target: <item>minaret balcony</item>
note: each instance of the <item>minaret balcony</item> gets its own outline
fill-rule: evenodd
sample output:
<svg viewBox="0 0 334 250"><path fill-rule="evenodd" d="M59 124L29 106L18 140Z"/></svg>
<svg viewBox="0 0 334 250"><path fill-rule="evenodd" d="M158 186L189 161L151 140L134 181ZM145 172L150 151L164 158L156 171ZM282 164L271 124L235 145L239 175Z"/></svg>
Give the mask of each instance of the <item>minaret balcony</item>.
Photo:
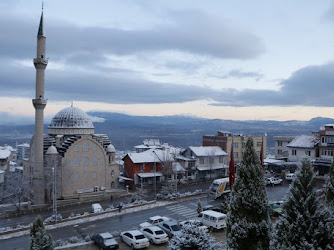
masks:
<svg viewBox="0 0 334 250"><path fill-rule="evenodd" d="M37 109L44 109L47 103L47 100L43 99L39 98L41 99L34 99L32 100L33 106Z"/></svg>
<svg viewBox="0 0 334 250"><path fill-rule="evenodd" d="M43 68L45 69L48 63L48 60L44 58L35 58L33 61L36 69L37 68Z"/></svg>

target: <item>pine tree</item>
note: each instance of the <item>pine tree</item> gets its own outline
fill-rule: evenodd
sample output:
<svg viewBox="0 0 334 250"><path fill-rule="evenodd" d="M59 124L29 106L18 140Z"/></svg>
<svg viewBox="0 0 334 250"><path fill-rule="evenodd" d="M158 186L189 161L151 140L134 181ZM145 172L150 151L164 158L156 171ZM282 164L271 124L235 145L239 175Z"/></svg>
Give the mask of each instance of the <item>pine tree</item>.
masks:
<svg viewBox="0 0 334 250"><path fill-rule="evenodd" d="M220 250L222 249L222 245L220 242L216 242L215 238L212 236L206 233L203 229L198 227L198 225L194 224L187 224L189 225L184 225L182 228L182 234L178 235L176 235L170 240L169 247L172 250Z"/></svg>
<svg viewBox="0 0 334 250"><path fill-rule="evenodd" d="M30 231L30 250L52 250L53 248L53 242L50 234L47 234L45 230L44 224L42 219L39 215L33 223L33 224Z"/></svg>
<svg viewBox="0 0 334 250"><path fill-rule="evenodd" d="M327 204L330 208L334 209L334 160L333 158L333 162L330 168L329 175L327 182L327 187L326 200Z"/></svg>
<svg viewBox="0 0 334 250"><path fill-rule="evenodd" d="M203 210L201 201L199 199L197 206L197 213L201 213Z"/></svg>
<svg viewBox="0 0 334 250"><path fill-rule="evenodd" d="M275 226L273 232L273 237L271 241L271 249L334 249L334 236L333 217L329 210L322 204L316 193L315 180L311 165L308 160L304 160L296 175L296 179L293 181L285 199L282 209L282 214Z"/></svg>
<svg viewBox="0 0 334 250"><path fill-rule="evenodd" d="M227 217L227 243L228 249L246 249L250 250L261 249L268 249L269 247L271 227L271 223L268 211L268 201L265 186L263 173L260 164L259 159L253 147L253 141L250 137L247 141L245 151L240 165L237 170L236 180L231 193L230 208Z"/></svg>

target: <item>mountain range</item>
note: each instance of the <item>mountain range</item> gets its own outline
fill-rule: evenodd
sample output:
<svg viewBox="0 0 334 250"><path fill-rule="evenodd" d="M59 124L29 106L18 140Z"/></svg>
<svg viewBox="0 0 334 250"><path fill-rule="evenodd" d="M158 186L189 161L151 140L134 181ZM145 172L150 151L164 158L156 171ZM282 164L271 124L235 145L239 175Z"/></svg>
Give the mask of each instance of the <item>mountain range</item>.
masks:
<svg viewBox="0 0 334 250"><path fill-rule="evenodd" d="M136 116L119 113L101 112L93 111L95 112L88 112L89 115L100 121L94 123L96 133L104 133L108 135L117 150L132 150L134 146L142 143L144 139L159 139L163 142L169 143L170 145L183 147L192 146L198 146L202 144L202 135L215 135L220 130L229 131L235 134L254 135L262 135L267 134L268 149L274 147L274 143L273 136L284 135L290 135L309 134L313 131L318 131L320 127L326 124L334 124L334 119L321 117L317 117L307 121L298 121L294 120L286 121L242 121L215 119L209 119L179 115L171 116ZM34 132L34 125L19 125L8 124L4 125L0 125L0 145L6 144L15 146L15 143L29 142Z"/></svg>

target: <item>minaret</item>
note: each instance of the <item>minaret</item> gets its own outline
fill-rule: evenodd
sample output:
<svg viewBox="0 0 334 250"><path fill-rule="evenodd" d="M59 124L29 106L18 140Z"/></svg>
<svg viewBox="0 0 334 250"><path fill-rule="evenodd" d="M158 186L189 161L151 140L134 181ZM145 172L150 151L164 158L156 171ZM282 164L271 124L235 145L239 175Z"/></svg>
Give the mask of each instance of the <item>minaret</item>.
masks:
<svg viewBox="0 0 334 250"><path fill-rule="evenodd" d="M42 11L37 37L37 57L33 60L36 71L36 92L35 99L31 100L35 109L35 123L34 146L34 157L33 186L34 204L41 204L45 203L44 175L43 171L44 167L43 158L44 120L44 109L46 105L47 101L44 97L44 79L45 71L48 62L45 56L46 38L43 33L43 6Z"/></svg>

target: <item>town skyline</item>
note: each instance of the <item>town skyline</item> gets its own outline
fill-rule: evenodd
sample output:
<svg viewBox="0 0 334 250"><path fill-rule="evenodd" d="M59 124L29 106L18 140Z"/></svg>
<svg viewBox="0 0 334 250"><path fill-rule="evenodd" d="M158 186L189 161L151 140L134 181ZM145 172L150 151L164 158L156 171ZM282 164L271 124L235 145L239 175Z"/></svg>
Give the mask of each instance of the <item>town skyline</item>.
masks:
<svg viewBox="0 0 334 250"><path fill-rule="evenodd" d="M146 1L140 2L102 1L97 5L88 1L45 1L45 32L47 39L46 56L50 58L46 75L45 98L50 100L44 112L49 119L62 109L71 105L73 99L76 106L86 111L96 110L148 116L171 115L193 115L197 117L239 120L306 120L320 116L334 118L334 109L331 100L334 76L334 63L330 51L334 38L331 32L334 22L334 1L315 2L309 1L297 1L292 4L278 3L236 1L232 3L213 1L209 5L196 1L184 1L180 3L174 1ZM33 118L34 110L30 100L33 96L35 71L32 60L35 56L36 25L41 12L41 1L34 0L28 3L23 1L4 1L0 4L1 22L5 25L0 41L4 45L0 48L1 78L0 112L4 117L19 119L24 122Z"/></svg>

